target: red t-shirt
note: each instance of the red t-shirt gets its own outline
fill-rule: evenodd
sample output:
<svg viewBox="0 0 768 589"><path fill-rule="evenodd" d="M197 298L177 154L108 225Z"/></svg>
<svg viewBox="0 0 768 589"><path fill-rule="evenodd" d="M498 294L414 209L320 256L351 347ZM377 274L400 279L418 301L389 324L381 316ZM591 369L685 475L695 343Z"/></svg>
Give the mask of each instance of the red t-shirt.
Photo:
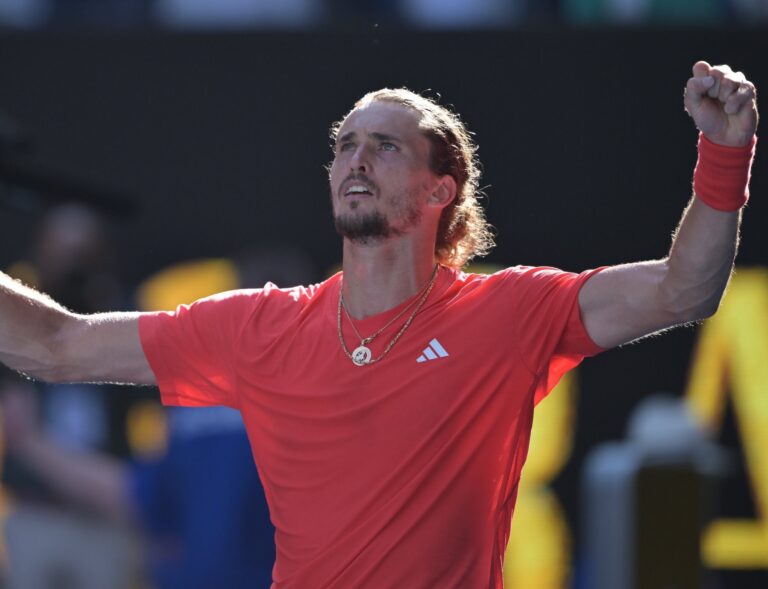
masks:
<svg viewBox="0 0 768 589"><path fill-rule="evenodd" d="M277 558L273 572L273 589L435 589L502 588L502 563L521 470L527 453L534 406L582 358L602 350L589 339L580 318L577 297L580 287L597 269L577 275L550 268L513 267L492 275L467 274L442 268L432 292L411 325L381 362L359 368L343 353L336 328L341 273L316 286L282 289L269 285L262 289L223 293L167 313L146 314L140 320L141 339L166 405L226 405L242 411L276 531ZM363 336L375 332L411 301L405 301L400 307L355 323ZM370 345L376 359L402 325L405 319L396 321ZM349 350L359 343L345 317L343 331Z"/></svg>

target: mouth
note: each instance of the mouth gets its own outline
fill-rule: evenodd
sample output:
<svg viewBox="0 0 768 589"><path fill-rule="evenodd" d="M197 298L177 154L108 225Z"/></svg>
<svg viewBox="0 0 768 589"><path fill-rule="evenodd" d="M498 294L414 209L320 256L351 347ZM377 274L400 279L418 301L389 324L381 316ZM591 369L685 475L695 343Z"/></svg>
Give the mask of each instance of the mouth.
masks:
<svg viewBox="0 0 768 589"><path fill-rule="evenodd" d="M345 198L350 199L358 199L365 198L373 196L372 192L367 189L355 186L353 186L346 190L344 193Z"/></svg>
<svg viewBox="0 0 768 589"><path fill-rule="evenodd" d="M342 196L347 199L361 199L371 197L374 195L374 189L366 182L359 180L351 180L345 184L340 192Z"/></svg>

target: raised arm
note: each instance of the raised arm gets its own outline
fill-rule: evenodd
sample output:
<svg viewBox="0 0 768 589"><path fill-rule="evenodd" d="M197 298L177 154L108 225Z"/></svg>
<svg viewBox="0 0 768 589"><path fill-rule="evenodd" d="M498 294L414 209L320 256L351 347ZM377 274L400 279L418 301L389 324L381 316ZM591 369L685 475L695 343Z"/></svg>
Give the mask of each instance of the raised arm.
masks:
<svg viewBox="0 0 768 589"><path fill-rule="evenodd" d="M111 313L91 315L78 315L67 310L45 295L23 285L0 272L0 361L9 367L33 377L51 382L112 382L142 384L155 384L154 376L145 357L139 338L138 325L139 313Z"/></svg>
<svg viewBox="0 0 768 589"><path fill-rule="evenodd" d="M732 271L737 248L742 206L745 202L750 163L758 117L754 87L741 72L733 72L729 66L711 66L702 60L693 66L693 75L686 84L685 106L701 133L699 162L694 180L694 194L675 233L669 255L664 259L623 265L609 268L595 275L586 282L579 295L580 310L587 331L597 344L610 348L672 326L708 317L716 311Z"/></svg>

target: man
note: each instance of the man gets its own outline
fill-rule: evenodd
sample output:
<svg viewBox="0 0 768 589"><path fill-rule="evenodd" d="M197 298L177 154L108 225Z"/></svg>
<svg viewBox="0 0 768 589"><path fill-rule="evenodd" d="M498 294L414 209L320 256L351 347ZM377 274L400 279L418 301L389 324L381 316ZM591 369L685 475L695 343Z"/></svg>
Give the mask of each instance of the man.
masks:
<svg viewBox="0 0 768 589"><path fill-rule="evenodd" d="M742 205L745 201L757 120L754 86L740 73L698 61L686 86L685 106L702 134L694 192L667 258L574 274L547 268L512 267L489 277L462 273L457 268L489 246L485 222L475 200L478 174L469 134L454 114L410 92L385 90L366 95L334 130L335 156L330 171L331 200L337 228L343 237L343 271L320 285L283 290L272 287L217 295L171 313L75 316L37 293L5 279L0 298L0 358L14 368L44 379L158 383L164 403L194 406L224 404L242 411L276 531L277 558L273 573L273 588L502 587L501 562L529 437L534 403L548 393L561 375L586 356L669 327L708 316L716 310L733 266Z"/></svg>

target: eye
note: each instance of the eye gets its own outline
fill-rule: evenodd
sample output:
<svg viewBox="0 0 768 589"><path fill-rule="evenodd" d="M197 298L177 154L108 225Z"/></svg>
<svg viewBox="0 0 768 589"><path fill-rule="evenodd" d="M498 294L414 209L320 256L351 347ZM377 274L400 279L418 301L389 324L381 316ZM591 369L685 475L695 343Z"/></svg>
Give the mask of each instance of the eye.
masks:
<svg viewBox="0 0 768 589"><path fill-rule="evenodd" d="M354 144L350 142L345 142L338 145L337 149L340 153L341 152L349 151L354 149Z"/></svg>
<svg viewBox="0 0 768 589"><path fill-rule="evenodd" d="M383 142L380 144L380 148L384 151L397 151L398 147L394 144L390 142Z"/></svg>

